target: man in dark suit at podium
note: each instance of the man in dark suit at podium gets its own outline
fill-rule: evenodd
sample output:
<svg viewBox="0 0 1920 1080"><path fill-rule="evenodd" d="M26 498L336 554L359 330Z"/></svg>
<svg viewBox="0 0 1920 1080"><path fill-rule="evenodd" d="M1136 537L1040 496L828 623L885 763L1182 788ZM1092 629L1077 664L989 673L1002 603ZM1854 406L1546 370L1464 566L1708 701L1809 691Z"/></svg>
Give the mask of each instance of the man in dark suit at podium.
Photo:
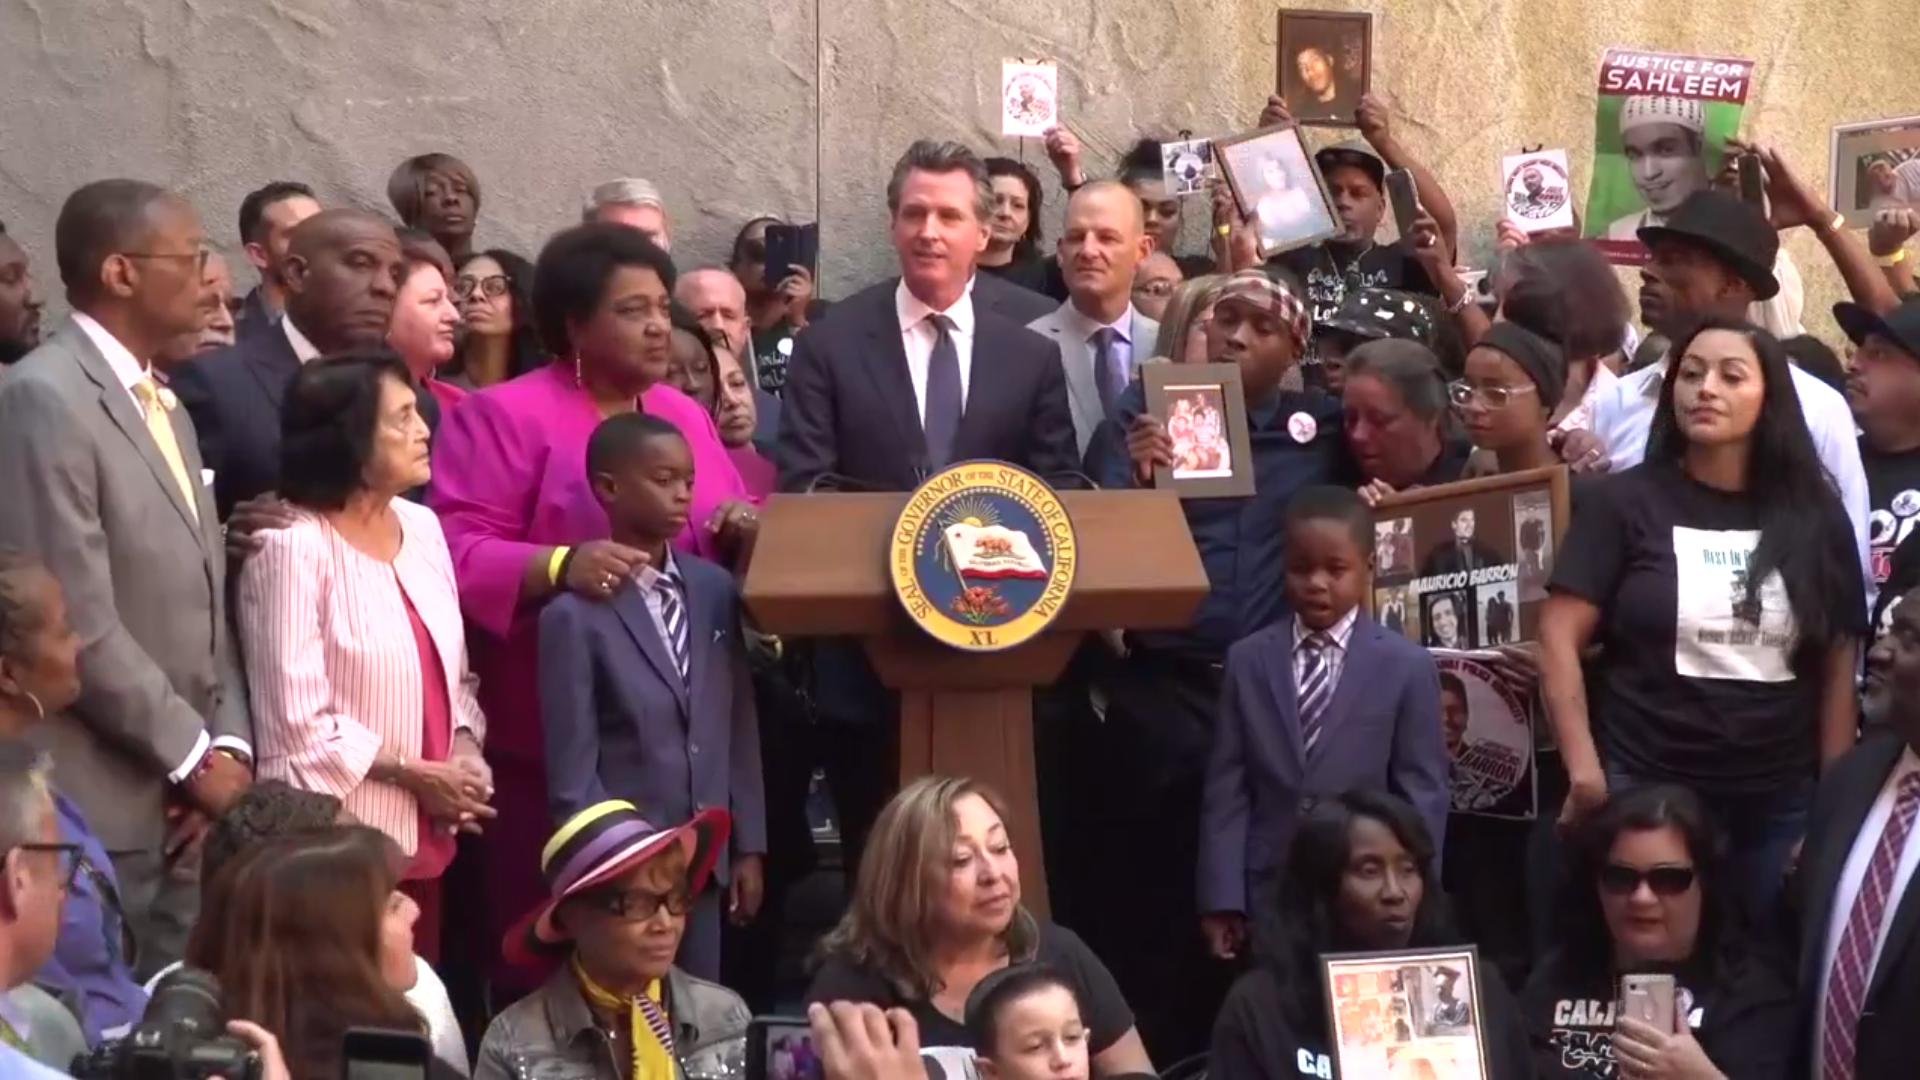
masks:
<svg viewBox="0 0 1920 1080"><path fill-rule="evenodd" d="M895 166L887 191L892 237L902 275L842 300L798 336L788 370L777 456L780 490L907 491L951 463L972 459L996 459L1024 467L1056 486L1072 486L1080 466L1059 346L976 300L973 278L977 258L986 246L992 194L983 162L962 144L919 140ZM855 643L822 640L814 650L814 699L823 721L839 727L821 743L847 861L855 867L871 824L897 784L897 699L883 689Z"/></svg>

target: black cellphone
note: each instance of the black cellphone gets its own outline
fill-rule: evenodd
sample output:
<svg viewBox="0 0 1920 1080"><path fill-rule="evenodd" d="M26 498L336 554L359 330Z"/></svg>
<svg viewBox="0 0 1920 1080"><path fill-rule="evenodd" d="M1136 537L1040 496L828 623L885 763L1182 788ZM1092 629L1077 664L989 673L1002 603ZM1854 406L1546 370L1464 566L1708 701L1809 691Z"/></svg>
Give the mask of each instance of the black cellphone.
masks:
<svg viewBox="0 0 1920 1080"><path fill-rule="evenodd" d="M1765 182L1761 163L1757 155L1748 153L1739 155L1736 161L1740 195L1743 200L1754 206L1765 210Z"/></svg>
<svg viewBox="0 0 1920 1080"><path fill-rule="evenodd" d="M354 1027L348 1030L343 1039L342 1080L426 1080L433 1051L426 1037L418 1033L397 1030Z"/></svg>
<svg viewBox="0 0 1920 1080"><path fill-rule="evenodd" d="M768 224L764 238L766 253L764 265L765 280L769 287L775 287L796 268L803 268L811 274L815 273L818 254L818 223L808 223L799 225Z"/></svg>
<svg viewBox="0 0 1920 1080"><path fill-rule="evenodd" d="M1385 183L1397 229L1402 238L1409 238L1419 213L1419 203L1415 184L1411 173L1403 168L1386 172Z"/></svg>
<svg viewBox="0 0 1920 1080"><path fill-rule="evenodd" d="M810 1022L804 1017L776 1016L757 1016L750 1019L746 1035L745 1062L745 1080L823 1080L822 1063L814 1043Z"/></svg>

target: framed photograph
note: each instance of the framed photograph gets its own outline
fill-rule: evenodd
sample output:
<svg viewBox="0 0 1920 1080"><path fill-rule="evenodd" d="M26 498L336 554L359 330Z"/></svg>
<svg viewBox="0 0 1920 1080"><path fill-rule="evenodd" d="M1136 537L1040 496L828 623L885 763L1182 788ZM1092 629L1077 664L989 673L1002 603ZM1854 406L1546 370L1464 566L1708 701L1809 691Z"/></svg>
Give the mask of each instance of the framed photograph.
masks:
<svg viewBox="0 0 1920 1080"><path fill-rule="evenodd" d="M1373 20L1371 13L1282 9L1278 13L1277 46L1277 92L1285 99L1296 121L1311 126L1357 127L1355 114L1362 96L1370 90Z"/></svg>
<svg viewBox="0 0 1920 1080"><path fill-rule="evenodd" d="M1453 811L1467 815L1526 820L1539 813L1534 753L1541 729L1532 701L1514 692L1499 675L1497 649L1533 640L1557 548L1569 516L1567 471L1557 467L1416 489L1383 498L1375 510L1373 617L1383 626L1429 648L1440 672L1442 733L1451 759L1450 786Z"/></svg>
<svg viewBox="0 0 1920 1080"><path fill-rule="evenodd" d="M1189 139L1162 143L1163 180L1168 194L1180 197L1206 194L1208 180L1212 175L1214 152L1212 139Z"/></svg>
<svg viewBox="0 0 1920 1080"><path fill-rule="evenodd" d="M1148 364L1141 367L1148 413L1161 419L1173 444L1173 466L1156 469L1155 486L1174 489L1181 498L1241 497L1254 493L1254 474L1242 379L1238 365L1230 364Z"/></svg>
<svg viewBox="0 0 1920 1080"><path fill-rule="evenodd" d="M1340 1080L1487 1080L1487 1067L1476 949L1470 948L1329 955L1322 957L1323 979L1333 1038L1334 1076Z"/></svg>
<svg viewBox="0 0 1920 1080"><path fill-rule="evenodd" d="M1324 181L1295 124L1283 124L1215 141L1215 156L1242 213L1252 222L1263 258L1320 241L1338 233L1338 225Z"/></svg>
<svg viewBox="0 0 1920 1080"><path fill-rule="evenodd" d="M1870 225L1876 212L1883 209L1920 209L1920 115L1903 118L1841 125L1832 130L1829 203L1844 216L1849 227L1864 228Z"/></svg>

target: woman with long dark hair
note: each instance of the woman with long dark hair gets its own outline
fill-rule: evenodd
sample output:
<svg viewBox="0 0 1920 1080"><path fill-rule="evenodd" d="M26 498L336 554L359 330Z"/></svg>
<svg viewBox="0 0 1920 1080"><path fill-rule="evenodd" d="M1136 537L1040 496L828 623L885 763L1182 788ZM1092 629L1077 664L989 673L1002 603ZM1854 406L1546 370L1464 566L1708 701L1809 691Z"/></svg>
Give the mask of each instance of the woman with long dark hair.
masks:
<svg viewBox="0 0 1920 1080"><path fill-rule="evenodd" d="M1854 678L1867 619L1864 585L1851 526L1809 434L1781 343L1745 321L1713 314L1676 333L1643 464L1595 485L1586 492L1561 546L1538 623L1543 697L1571 782L1562 818L1572 822L1595 810L1611 792L1655 780L1683 784L1700 793L1729 834L1745 894L1763 911L1777 893L1790 848L1803 833L1811 788L1819 768L1852 746L1856 729ZM1590 713L1580 656L1592 642L1603 648L1591 670L1598 707Z"/></svg>
<svg viewBox="0 0 1920 1080"><path fill-rule="evenodd" d="M1257 926L1254 945L1255 965L1231 990L1214 1029L1209 1075L1216 1080L1297 1080L1301 1075L1330 1077L1333 1046L1320 958L1335 953L1444 948L1457 945L1435 872L1434 845L1414 808L1387 793L1357 790L1321 800L1303 814L1286 858L1275 905ZM1533 1076L1524 1031L1517 1009L1497 971L1483 961L1475 971L1479 1000L1478 1026L1489 1080L1514 1080Z"/></svg>
<svg viewBox="0 0 1920 1080"><path fill-rule="evenodd" d="M1568 843L1569 868L1555 926L1555 946L1522 990L1521 1002L1540 1075L1548 1080L1577 1080L1621 1074L1685 1077L1691 1080L1764 1080L1785 1075L1796 1030L1795 991L1755 946L1739 903L1725 837L1697 796L1675 785L1650 785L1615 794L1576 829ZM1671 975L1676 980L1674 1029L1663 1031L1620 1013L1620 976L1645 973Z"/></svg>
<svg viewBox="0 0 1920 1080"><path fill-rule="evenodd" d="M535 267L523 257L505 249L490 249L477 253L461 264L451 286L464 322L464 332L452 362L446 366L447 381L472 392L532 372L545 364L549 357L540 341L531 298Z"/></svg>
<svg viewBox="0 0 1920 1080"><path fill-rule="evenodd" d="M419 910L397 887L406 860L381 831L358 825L282 837L243 851L203 893L203 908L187 948L188 965L206 970L219 980L226 1014L251 1020L278 1037L294 1080L321 1080L342 1075L341 1051L345 1033L354 1026L426 1033L426 1024L404 995L416 979L412 927Z"/></svg>

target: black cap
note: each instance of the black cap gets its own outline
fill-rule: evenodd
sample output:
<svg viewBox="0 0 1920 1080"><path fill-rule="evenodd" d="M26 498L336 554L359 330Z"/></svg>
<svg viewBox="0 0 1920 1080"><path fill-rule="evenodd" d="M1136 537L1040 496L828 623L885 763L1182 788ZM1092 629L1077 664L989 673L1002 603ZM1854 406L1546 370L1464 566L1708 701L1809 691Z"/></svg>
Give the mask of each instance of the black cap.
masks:
<svg viewBox="0 0 1920 1080"><path fill-rule="evenodd" d="M1855 346L1862 346L1868 336L1880 336L1920 363L1920 299L1908 299L1883 316L1857 303L1841 302L1834 305L1833 314L1840 327Z"/></svg>
<svg viewBox="0 0 1920 1080"><path fill-rule="evenodd" d="M1708 189L1692 194L1659 225L1640 227L1637 238L1648 247L1661 240L1677 240L1702 247L1751 286L1758 301L1771 300L1780 290L1773 269L1779 250L1779 236L1766 216L1751 204L1729 193Z"/></svg>
<svg viewBox="0 0 1920 1080"><path fill-rule="evenodd" d="M1315 153L1315 160L1323 177L1338 166L1350 166L1359 168L1369 176L1377 187L1384 187L1385 163L1363 139L1350 139L1334 145L1322 148Z"/></svg>
<svg viewBox="0 0 1920 1080"><path fill-rule="evenodd" d="M1319 323L1321 329L1343 332L1367 340L1389 338L1431 343L1433 330L1431 313L1424 303L1409 293L1379 288L1362 288L1349 294L1334 313Z"/></svg>

